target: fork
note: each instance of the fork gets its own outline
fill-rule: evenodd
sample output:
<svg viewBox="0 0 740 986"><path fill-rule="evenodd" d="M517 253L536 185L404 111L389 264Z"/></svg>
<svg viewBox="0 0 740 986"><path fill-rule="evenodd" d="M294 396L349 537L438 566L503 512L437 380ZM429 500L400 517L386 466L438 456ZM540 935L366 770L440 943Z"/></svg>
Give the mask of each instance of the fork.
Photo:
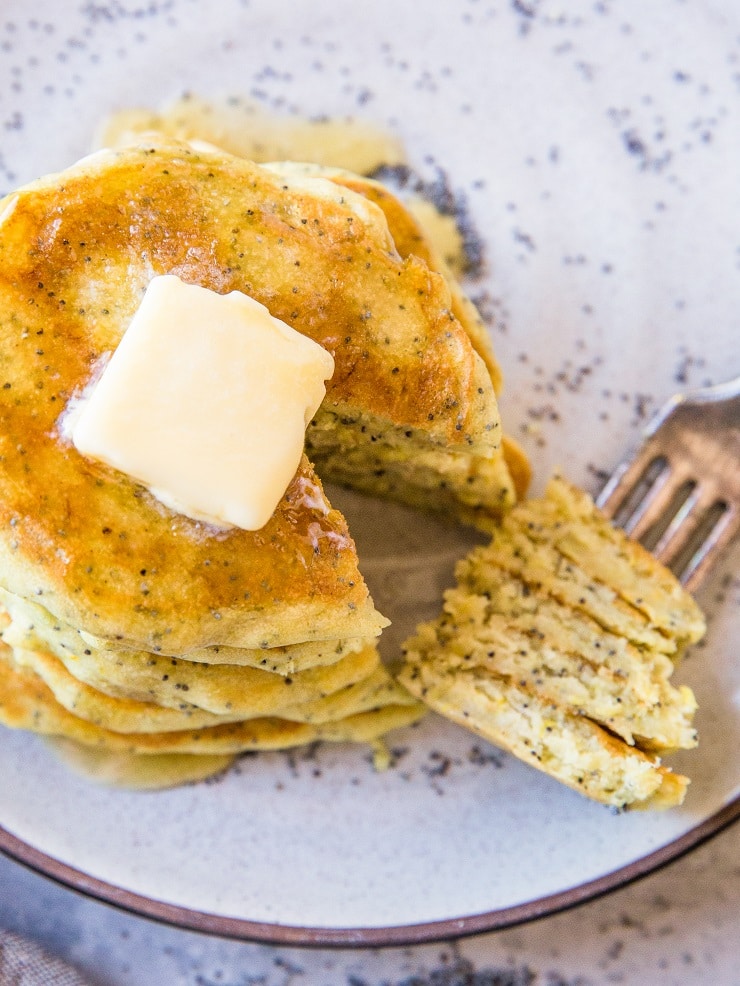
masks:
<svg viewBox="0 0 740 986"><path fill-rule="evenodd" d="M618 466L596 499L597 505L632 538L638 540L662 562L672 569L686 589L694 592L722 550L729 545L740 525L740 377L729 382L673 396L649 422L644 431L641 447Z"/></svg>

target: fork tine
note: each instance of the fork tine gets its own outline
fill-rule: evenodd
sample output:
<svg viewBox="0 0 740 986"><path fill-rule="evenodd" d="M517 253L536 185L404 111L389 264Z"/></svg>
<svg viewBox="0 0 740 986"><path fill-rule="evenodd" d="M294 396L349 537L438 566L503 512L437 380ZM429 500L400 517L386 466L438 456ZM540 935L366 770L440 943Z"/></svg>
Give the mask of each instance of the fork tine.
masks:
<svg viewBox="0 0 740 986"><path fill-rule="evenodd" d="M643 431L643 445L639 451L619 465L595 501L606 515L630 537L637 540L674 571L688 590L693 592L705 578L711 565L740 529L740 377L723 384L673 396L658 412Z"/></svg>
<svg viewBox="0 0 740 986"><path fill-rule="evenodd" d="M680 462L676 464L669 463L661 476L661 486L652 494L634 522L624 529L630 537L644 542L649 549L656 556L667 551L669 542L686 523L707 487L700 488L693 472L686 463ZM709 502L703 504L707 510L718 497L716 493L708 493Z"/></svg>
<svg viewBox="0 0 740 986"><path fill-rule="evenodd" d="M679 575L681 582L689 592L695 591L703 580L706 573L716 558L731 542L740 528L740 514L734 506L728 504L724 513L718 518L717 522L684 569Z"/></svg>
<svg viewBox="0 0 740 986"><path fill-rule="evenodd" d="M653 443L649 442L631 459L619 465L595 501L600 508L610 519L615 517L627 506L632 495L639 487L644 478L654 469L660 460L665 460ZM667 478L666 464L657 474L636 507L639 508L651 494L656 495L661 485ZM627 519L635 516L634 510Z"/></svg>
<svg viewBox="0 0 740 986"><path fill-rule="evenodd" d="M681 465L673 465L664 454L658 454L657 448L650 444L627 469L614 494L614 503L611 514L630 537L641 541L662 517L669 521L668 509L673 507L680 491L691 481L691 474ZM633 494L640 492L640 488L647 480L647 484L637 503L629 504ZM620 516L626 505L630 505L630 512L625 516ZM651 470L656 475L650 476Z"/></svg>
<svg viewBox="0 0 740 986"><path fill-rule="evenodd" d="M628 535L636 540L641 540L663 514L674 498L686 478L673 469L667 460L664 465L643 496L630 516L623 521L623 528Z"/></svg>
<svg viewBox="0 0 740 986"><path fill-rule="evenodd" d="M719 500L715 487L711 485L696 485L670 521L652 550L653 555L669 566L689 544L694 534L699 528L710 510Z"/></svg>

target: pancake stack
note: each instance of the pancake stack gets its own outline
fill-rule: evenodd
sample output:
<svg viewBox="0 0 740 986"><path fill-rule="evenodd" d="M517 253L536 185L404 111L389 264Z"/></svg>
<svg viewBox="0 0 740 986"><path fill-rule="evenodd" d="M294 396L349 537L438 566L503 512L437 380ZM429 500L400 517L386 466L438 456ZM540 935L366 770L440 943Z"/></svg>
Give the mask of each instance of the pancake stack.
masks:
<svg viewBox="0 0 740 986"><path fill-rule="evenodd" d="M306 457L268 524L258 532L213 528L170 510L131 478L79 454L70 441L65 421L121 339L153 275L172 274L220 293L241 290L333 353L336 369L323 404L309 428L308 451L359 448L349 481L365 489L387 464L396 485L445 488L447 462L461 473L460 491L478 467L502 457L496 397L490 372L455 313L448 279L419 258L398 253L383 211L369 198L320 176L295 175L163 138L120 151L95 154L64 173L37 181L0 202L0 581L7 618L1 659L0 722L122 756L123 774L161 783L208 773L242 750L285 747L318 739L370 739L420 716L422 707L389 678L379 662L374 640L387 622L375 609L358 567L355 547L344 519L329 503L313 466ZM474 507L493 514L514 491L505 467L496 467L507 483ZM138 772L125 757L166 757ZM423 461L422 470L398 471L397 461ZM217 760L181 761L194 755Z"/></svg>
<svg viewBox="0 0 740 986"><path fill-rule="evenodd" d="M551 481L542 499L521 502L506 515L489 545L476 549L456 567L457 586L446 593L443 612L406 643L401 682L427 705L587 796L612 807L666 807L681 803L689 780L660 764L662 754L697 745L692 719L696 704L689 687L674 688L669 679L686 646L702 637L705 622L697 606L672 575L647 552L612 526L586 494L558 478Z"/></svg>
<svg viewBox="0 0 740 986"><path fill-rule="evenodd" d="M104 780L133 787L161 787L203 778L226 767L239 752L266 749L282 749L319 740L372 742L391 729L418 719L423 708L389 677L381 663L373 636L387 623L372 606L357 568L353 545L339 516L333 511L329 533L342 540L340 558L331 559L347 581L361 587L359 605L353 602L351 589L343 601L323 592L324 618L313 627L327 636L329 625L359 636L301 640L280 644L279 620L273 622L271 640L250 640L251 647L204 643L175 656L162 646L119 632L114 639L98 636L55 616L43 604L43 590L34 600L3 590L0 594L3 628L0 649L0 723L68 741L59 749L74 766ZM138 572L143 585L167 574L155 569ZM313 510L321 504L321 489L316 479L311 496ZM286 640L297 636L286 620ZM119 612L119 626L124 629L126 612ZM178 638L182 646L185 627L179 627ZM314 609L306 599L305 613Z"/></svg>

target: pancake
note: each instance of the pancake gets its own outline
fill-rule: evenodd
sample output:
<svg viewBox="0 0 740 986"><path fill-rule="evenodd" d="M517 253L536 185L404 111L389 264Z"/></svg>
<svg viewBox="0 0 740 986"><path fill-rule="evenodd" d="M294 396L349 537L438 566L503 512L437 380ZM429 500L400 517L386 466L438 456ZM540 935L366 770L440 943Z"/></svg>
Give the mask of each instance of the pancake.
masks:
<svg viewBox="0 0 740 986"><path fill-rule="evenodd" d="M59 759L75 773L98 784L135 790L159 790L205 780L226 771L236 758L232 755L159 754L145 755L107 751L58 737L49 737L47 743Z"/></svg>
<svg viewBox="0 0 740 986"><path fill-rule="evenodd" d="M266 116L257 106L237 101L216 105L189 94L160 112L139 108L121 111L104 120L96 144L103 148L124 148L140 142L143 137L155 134L202 146L204 142L229 153L270 167L286 175L319 176L351 189L376 203L384 213L396 248L402 257L414 255L425 261L430 268L444 273L450 286L453 311L472 339L475 347L486 363L497 391L501 384L501 370L493 352L489 334L474 305L464 295L446 257L415 214L413 203L405 204L382 183L368 176L380 168L405 164L399 144L385 133L357 120L312 120L280 119L273 114Z"/></svg>
<svg viewBox="0 0 740 986"><path fill-rule="evenodd" d="M330 428L314 426L309 433L309 456L324 478L438 513L454 516L464 523L489 531L499 516L525 494L531 479L527 458L511 439L505 437L495 454L485 456L449 450L416 450L412 455L407 447L387 447L382 434L346 428L341 420L335 420ZM502 388L502 372L493 351L488 330L474 305L467 297L433 242L407 206L380 182L340 169L293 162L267 163L267 168L289 178L302 175L322 177L362 195L382 210L395 246L402 258L417 257L446 278L451 294L451 310L468 335L474 348L485 362L496 392Z"/></svg>
<svg viewBox="0 0 740 986"><path fill-rule="evenodd" d="M658 753L696 746L696 735L692 722L697 703L690 689L673 687L668 680L674 666L668 661L654 661L629 644L617 654L629 660L612 661L610 654L615 648L596 625L591 624L589 640L582 646L571 628L573 615L566 607L558 607L559 615L550 621L549 632L541 631L537 615L516 619L509 610L501 612L485 595L471 595L464 588L446 592L443 616L430 628L421 629L422 642L415 644L443 662L449 674L464 673L466 667L473 667L484 677L486 672L515 683L547 702L572 709L605 727L628 743ZM537 601L546 609L547 599Z"/></svg>
<svg viewBox="0 0 740 986"><path fill-rule="evenodd" d="M195 754L209 756L222 756L257 750L278 750L322 740L336 742L372 742L391 730L415 722L421 714L419 704L386 705L326 723L304 723L269 717L203 728L160 733L119 733L87 721L73 714L57 702L48 686L32 671L15 664L9 649L4 644L0 653L0 723L11 728L20 728L45 736L60 737L113 753L134 754Z"/></svg>
<svg viewBox="0 0 740 986"><path fill-rule="evenodd" d="M515 482L509 463L508 453L512 448L505 435L502 454L491 458L431 450L387 447L380 439L373 442L374 433L369 431L358 440L356 429L344 427L341 418L311 430L309 451L317 468L327 480L355 488L375 496L390 499L453 519L486 532L494 530L501 515L514 504L516 497L523 494L529 483L529 467Z"/></svg>
<svg viewBox="0 0 740 986"><path fill-rule="evenodd" d="M505 439L495 454L483 456L463 451L419 450L410 455L406 447L386 447L382 435L345 428L340 419L329 429L312 428L309 434L309 456L323 477L428 510L453 516L464 522L488 531L501 514L526 492L530 477L527 459L511 440ZM288 177L299 175L320 176L362 195L382 210L395 246L402 258L419 257L433 270L441 272L447 281L451 294L451 310L467 333L475 349L487 365L495 391L502 389L502 373L493 351L488 331L474 305L466 296L433 242L405 204L380 182L343 170L292 162L266 163L267 168Z"/></svg>
<svg viewBox="0 0 740 986"><path fill-rule="evenodd" d="M101 676L113 682L117 669L131 664L132 656L140 662L151 661L154 667L162 656L145 651L137 651L80 631L54 616L41 605L0 589L0 622L3 607L9 617L8 626L3 632L8 643L47 650L63 660L68 654L90 659L89 663L98 668ZM187 662L188 673L195 673L194 665L205 664L213 667L208 676L211 681L230 680L236 668L246 667L288 676L313 668L327 666L366 647L369 642L361 637L344 640L307 642L284 647L249 649L218 646L189 651L182 660Z"/></svg>
<svg viewBox="0 0 740 986"><path fill-rule="evenodd" d="M59 703L79 717L117 732L161 732L215 725L266 716L282 715L284 710L293 709L293 717L301 718L299 710L303 703L313 703L366 678L378 669L380 663L378 653L372 646L327 668L311 669L291 679L251 669L238 669L247 679L241 692L233 686L228 693L235 699L230 708L220 695L221 712L215 713L189 702L189 691L181 690L178 704L160 704L151 697L147 700L111 694L81 680L70 669L75 667L71 659L68 666L47 651L12 647L14 659L18 666L29 668L46 683ZM207 667L200 666L201 673L207 673Z"/></svg>
<svg viewBox="0 0 740 986"><path fill-rule="evenodd" d="M384 214L395 247L402 259L414 256L424 261L430 269L441 273L447 281L451 295L451 310L470 338L474 347L486 364L496 392L501 390L503 379L501 368L494 353L489 333L478 311L462 290L458 280L430 237L406 204L380 181L344 169L325 167L301 161L266 161L264 167L288 178L303 177L319 177L351 190L377 205Z"/></svg>
<svg viewBox="0 0 740 986"><path fill-rule="evenodd" d="M696 701L688 686L674 687L670 680L676 661L687 645L699 639L705 626L699 609L670 572L606 520L587 495L558 477L549 483L544 497L519 503L503 518L489 545L478 547L457 564L457 586L446 592L442 614L435 620L422 625L404 646L405 662L398 680L427 705L595 800L614 806L667 806L681 802L688 782L661 765L659 755L697 745L693 723Z"/></svg>
<svg viewBox="0 0 740 986"><path fill-rule="evenodd" d="M613 807L669 808L682 803L689 779L673 773L656 758L617 739L593 721L538 698L526 689L475 668L446 673L441 664L423 663L403 673L402 681L417 692L429 706L447 718L511 753L519 759L594 800Z"/></svg>
<svg viewBox="0 0 740 986"><path fill-rule="evenodd" d="M694 599L682 587L670 571L662 565L639 543L627 537L600 512L586 493L561 479L550 482L545 500L522 504L511 519L511 529L526 530L531 540L539 546L551 546L562 557L602 584L613 587L620 599L666 637L675 640L677 650L700 639L706 630L704 617Z"/></svg>
<svg viewBox="0 0 740 986"><path fill-rule="evenodd" d="M202 140L257 162L287 178L321 177L361 195L382 209L396 249L402 258L416 257L445 277L450 291L452 311L486 365L496 392L502 389L502 372L492 348L490 332L450 267L436 231L442 218L431 203L421 200L404 202L383 184L371 178L366 153L346 155L347 148L358 148L355 122L331 121L327 124L335 136L347 129L344 141L314 140L314 123L302 121L287 128L279 121L268 119L248 104L217 106L190 95L158 114L145 110L122 111L107 121L99 137L103 146L125 147L155 133L166 134L202 146ZM323 477L427 510L454 516L460 521L489 531L500 513L526 494L532 474L528 461L518 444L506 435L497 454L480 456L466 452L427 453L422 464L416 450L386 448L386 437L374 422L365 421L359 433L353 420L348 435L340 417L316 422L309 432L309 456ZM377 164L396 164L394 152L378 134L376 138ZM435 226L427 221L430 210L438 220ZM281 132L282 141L275 143L274 133Z"/></svg>
<svg viewBox="0 0 740 986"><path fill-rule="evenodd" d="M133 648L176 656L205 647L226 646L250 649L375 635L385 623L372 606L343 517L332 510L306 460L268 525L260 532L215 532L167 510L133 482L102 467L91 467L60 435L64 407L84 390L100 358L115 347L153 274L172 273L220 292L242 290L266 304L273 313L333 352L337 368L315 427L337 420L381 433L389 446L494 453L500 443L495 397L488 373L452 311L446 280L414 257L400 260L381 210L360 196L317 178L294 183L240 159L160 141L94 156L62 174L40 180L4 200L0 230L0 346L4 356L0 409L4 467L0 482L0 581L12 593L41 602L51 613L80 630Z"/></svg>
<svg viewBox="0 0 740 986"><path fill-rule="evenodd" d="M589 496L559 478L549 483L544 499L523 501L502 520L490 545L476 550L459 563L456 574L461 584L474 591L485 590L491 564L595 621L605 630L624 638L637 646L679 658L684 648L704 636L705 620L693 598L685 592L673 575L641 546L624 535L597 510Z"/></svg>

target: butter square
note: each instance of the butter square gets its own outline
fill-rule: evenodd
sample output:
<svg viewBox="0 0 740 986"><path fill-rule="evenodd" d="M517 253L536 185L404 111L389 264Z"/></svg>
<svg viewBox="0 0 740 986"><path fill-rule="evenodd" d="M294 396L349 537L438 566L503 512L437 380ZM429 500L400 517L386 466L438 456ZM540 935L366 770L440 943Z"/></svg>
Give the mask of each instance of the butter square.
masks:
<svg viewBox="0 0 740 986"><path fill-rule="evenodd" d="M165 506L192 518L220 526L257 530L268 522L299 466L305 439L305 428L325 396L325 383L335 370L332 356L318 344L271 315L266 307L239 291L222 295L169 274L152 279L140 306L89 397L82 404L71 428L72 443L82 454L110 465L146 486Z"/></svg>

